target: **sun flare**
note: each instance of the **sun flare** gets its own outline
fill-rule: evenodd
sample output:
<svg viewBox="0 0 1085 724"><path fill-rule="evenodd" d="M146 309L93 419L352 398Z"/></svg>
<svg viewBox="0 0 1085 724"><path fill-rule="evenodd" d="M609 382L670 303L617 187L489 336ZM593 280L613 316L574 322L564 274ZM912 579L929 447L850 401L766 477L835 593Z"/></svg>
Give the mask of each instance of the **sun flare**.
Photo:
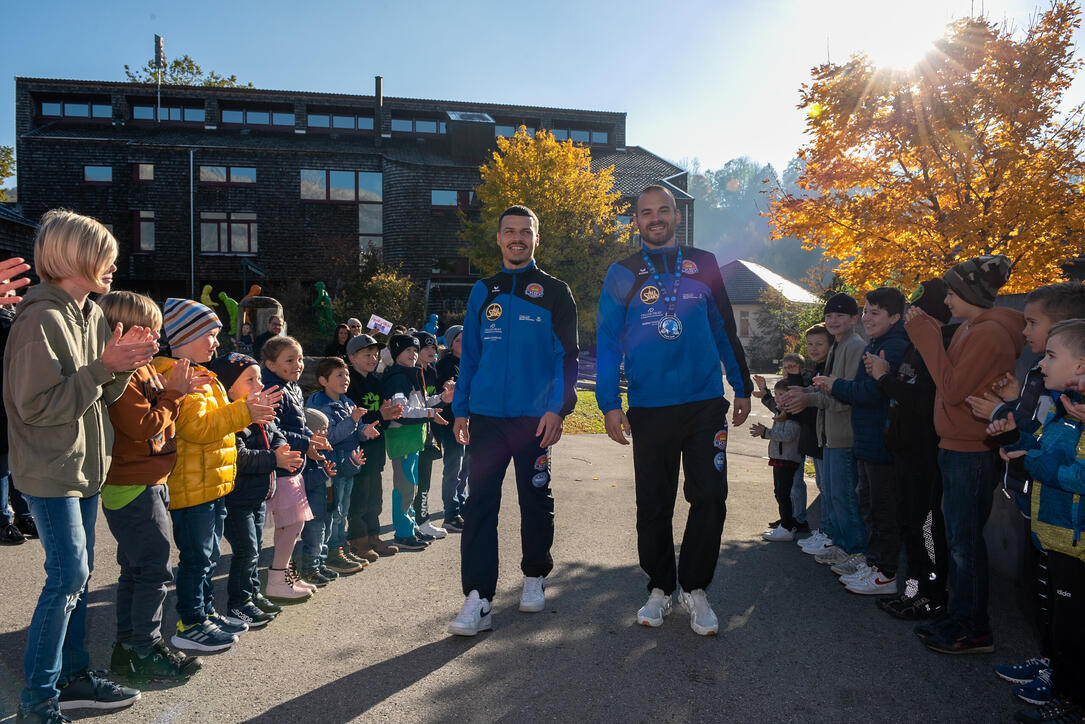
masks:
<svg viewBox="0 0 1085 724"><path fill-rule="evenodd" d="M918 63L933 46L933 42L942 36L950 19L946 14L944 4L915 0L905 3L868 2L855 7L853 13L842 13L843 20L840 24L840 32L849 37L850 43L866 54L876 65L887 68L908 69Z"/></svg>

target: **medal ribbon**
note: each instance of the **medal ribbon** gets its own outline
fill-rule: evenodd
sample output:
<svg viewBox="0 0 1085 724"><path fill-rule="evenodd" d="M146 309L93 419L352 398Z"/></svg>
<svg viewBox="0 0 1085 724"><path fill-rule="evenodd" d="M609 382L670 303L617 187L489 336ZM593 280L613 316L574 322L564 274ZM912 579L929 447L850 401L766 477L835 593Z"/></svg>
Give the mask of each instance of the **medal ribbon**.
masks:
<svg viewBox="0 0 1085 724"><path fill-rule="evenodd" d="M683 259L681 246L678 245L675 266L675 275L669 296L664 296L666 311L665 316L674 317L677 305L677 296L682 273L682 263ZM652 275L662 294L666 295L666 286L663 278L656 268L647 252L642 250L642 255L647 269Z"/></svg>

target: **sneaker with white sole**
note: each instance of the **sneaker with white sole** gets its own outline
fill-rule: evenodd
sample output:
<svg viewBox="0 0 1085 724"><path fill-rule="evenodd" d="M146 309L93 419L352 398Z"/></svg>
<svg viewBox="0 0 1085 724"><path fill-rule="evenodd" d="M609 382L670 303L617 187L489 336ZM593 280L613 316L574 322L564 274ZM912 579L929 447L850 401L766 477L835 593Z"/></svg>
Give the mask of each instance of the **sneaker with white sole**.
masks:
<svg viewBox="0 0 1085 724"><path fill-rule="evenodd" d="M1015 684L1027 684L1037 677L1040 671L1051 668L1050 659L1043 656L1036 656L1015 665L1000 665L995 667L995 673L1003 679Z"/></svg>
<svg viewBox="0 0 1085 724"><path fill-rule="evenodd" d="M859 567L851 573L845 573L840 575L838 579L842 585L847 585L851 583L865 579L871 575L871 568L865 560L860 562Z"/></svg>
<svg viewBox="0 0 1085 724"><path fill-rule="evenodd" d="M810 536L803 538L797 540L797 545L801 548L813 547L822 545L828 538L820 529L816 529Z"/></svg>
<svg viewBox="0 0 1085 724"><path fill-rule="evenodd" d="M177 624L177 631L171 638L172 645L178 649L208 652L225 650L237 642L237 636L226 633L208 619L186 627L179 620Z"/></svg>
<svg viewBox="0 0 1085 724"><path fill-rule="evenodd" d="M820 564L827 565L832 565L837 564L847 559L849 555L842 549L834 545L829 547L822 552L815 555L815 561Z"/></svg>
<svg viewBox="0 0 1085 724"><path fill-rule="evenodd" d="M426 520L418 529L425 535L429 535L436 539L442 539L448 536L447 530L434 524L431 520Z"/></svg>
<svg viewBox="0 0 1085 724"><path fill-rule="evenodd" d="M1014 686L1011 690L1014 696L1028 703L1040 706L1050 703L1054 698L1054 693L1051 682L1052 669L1042 669L1037 674L1035 678L1027 683Z"/></svg>
<svg viewBox="0 0 1085 724"><path fill-rule="evenodd" d="M781 524L762 533L761 538L766 541L775 542L789 542L794 540L795 534L795 529L790 529L786 528Z"/></svg>
<svg viewBox="0 0 1085 724"><path fill-rule="evenodd" d="M467 597L458 615L453 619L448 628L448 633L460 636L475 636L481 631L492 629L492 609L489 601L480 597L477 590L473 590Z"/></svg>
<svg viewBox="0 0 1085 724"><path fill-rule="evenodd" d="M812 555L817 555L825 553L835 547L834 543L829 536L823 534L816 538L812 536L802 540L799 544L802 551L807 554Z"/></svg>
<svg viewBox="0 0 1085 724"><path fill-rule="evenodd" d="M690 615L690 626L695 633L704 636L712 636L718 634L718 620L708 601L704 589L698 589L691 592L682 591L680 595L680 601L683 607Z"/></svg>
<svg viewBox="0 0 1085 724"><path fill-rule="evenodd" d="M896 576L890 577L885 576L875 565L869 568L868 575L861 579L850 583L846 585L846 590L859 595L888 595L897 591Z"/></svg>
<svg viewBox="0 0 1085 724"><path fill-rule="evenodd" d="M540 612L544 610L546 604L545 600L544 581L544 577L540 576L536 577L524 576L522 594L520 599L519 610L522 612Z"/></svg>
<svg viewBox="0 0 1085 724"><path fill-rule="evenodd" d="M865 568L867 563L865 554L861 553L856 553L851 555L845 560L831 566L830 569L833 573L839 576L850 575L855 573L862 568Z"/></svg>
<svg viewBox="0 0 1085 724"><path fill-rule="evenodd" d="M237 636L248 631L248 627L247 623L239 619L226 616L214 610L206 617L226 634Z"/></svg>
<svg viewBox="0 0 1085 724"><path fill-rule="evenodd" d="M653 588L647 601L637 612L637 623L642 626L655 627L660 627L663 623L664 618L671 613L673 606L673 596L666 594L660 588Z"/></svg>

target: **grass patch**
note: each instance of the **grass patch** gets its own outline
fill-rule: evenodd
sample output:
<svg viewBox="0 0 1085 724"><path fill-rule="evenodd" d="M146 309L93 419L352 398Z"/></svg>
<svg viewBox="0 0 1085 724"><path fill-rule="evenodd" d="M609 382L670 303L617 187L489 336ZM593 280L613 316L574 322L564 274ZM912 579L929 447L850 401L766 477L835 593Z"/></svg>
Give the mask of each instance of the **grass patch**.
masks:
<svg viewBox="0 0 1085 724"><path fill-rule="evenodd" d="M584 434L605 433L603 416L597 405L594 391L577 390L577 402L573 412L565 418L564 434ZM626 402L626 397L623 393L621 400L624 409Z"/></svg>

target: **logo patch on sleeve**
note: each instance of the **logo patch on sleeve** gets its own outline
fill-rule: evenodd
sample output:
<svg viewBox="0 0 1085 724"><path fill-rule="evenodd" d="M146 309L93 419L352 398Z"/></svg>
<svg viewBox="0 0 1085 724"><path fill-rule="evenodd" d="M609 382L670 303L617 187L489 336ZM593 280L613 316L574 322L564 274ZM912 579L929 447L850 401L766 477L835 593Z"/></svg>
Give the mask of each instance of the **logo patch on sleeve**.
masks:
<svg viewBox="0 0 1085 724"><path fill-rule="evenodd" d="M649 285L642 288L639 295L642 302L646 304L653 304L659 300L660 296L658 288L651 285Z"/></svg>
<svg viewBox="0 0 1085 724"><path fill-rule="evenodd" d="M493 303L486 308L485 313L486 318L491 321L495 321L501 317L503 311L501 305L497 303Z"/></svg>
<svg viewBox="0 0 1085 724"><path fill-rule="evenodd" d="M696 274L698 271L698 267L693 260L685 259L682 264L682 273L689 275Z"/></svg>
<svg viewBox="0 0 1085 724"><path fill-rule="evenodd" d="M525 293L528 297L535 298L541 298L543 295L543 287L537 283L532 283L526 286Z"/></svg>

